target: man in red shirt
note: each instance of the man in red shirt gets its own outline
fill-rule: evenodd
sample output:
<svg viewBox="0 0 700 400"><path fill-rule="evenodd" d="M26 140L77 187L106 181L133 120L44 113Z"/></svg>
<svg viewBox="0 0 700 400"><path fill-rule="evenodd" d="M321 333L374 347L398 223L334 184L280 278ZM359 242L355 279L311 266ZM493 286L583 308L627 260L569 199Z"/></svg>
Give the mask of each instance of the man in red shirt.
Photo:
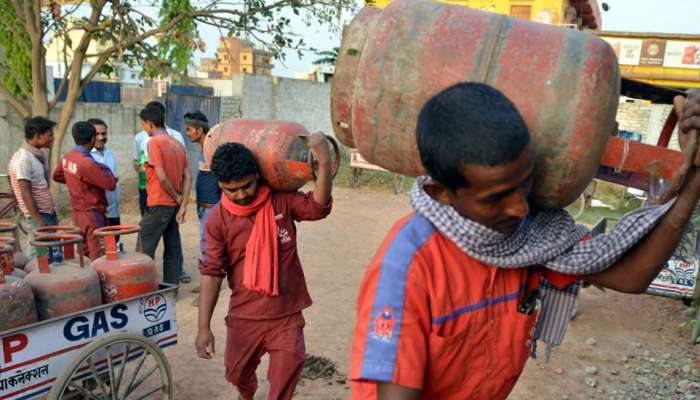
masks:
<svg viewBox="0 0 700 400"><path fill-rule="evenodd" d="M86 121L74 123L72 130L72 134L76 147L64 155L53 174L53 180L67 185L70 194L73 223L79 227L84 238L83 253L93 260L104 254L99 238L93 235L93 230L107 225L106 214L107 201L105 191L115 190L117 180L107 167L97 162L91 155L91 151L95 143L96 131L93 125Z"/></svg>
<svg viewBox="0 0 700 400"><path fill-rule="evenodd" d="M141 240L143 253L155 259L155 252L162 236L164 245L163 262L163 278L166 283L179 284L179 266L183 258L179 227L179 223L184 222L191 188L191 176L187 160L187 154L184 146L169 135L165 129L165 114L161 108L150 106L141 110L140 115L144 129L150 138L147 148L148 160L145 165L147 184L147 207L141 221Z"/></svg>
<svg viewBox="0 0 700 400"><path fill-rule="evenodd" d="M196 351L201 358L210 359L214 353L214 338L210 326L211 316L217 301L222 280L226 277L232 291L226 323L228 328L225 354L226 378L235 385L243 399L252 399L257 388L256 369L264 353L270 353L268 375L270 399L291 399L300 376L305 357L303 329L305 323L301 311L311 304L297 250L295 221L309 221L322 219L330 213L332 182L327 144L322 134L315 134L308 140L311 151L318 162L318 177L314 192L304 194L299 192L274 192L260 180L259 168L253 155L245 146L235 143L224 144L215 151L210 168L223 192L220 202L213 207L205 225L203 252L200 260L201 288Z"/></svg>
<svg viewBox="0 0 700 400"><path fill-rule="evenodd" d="M696 155L685 184L675 200L662 206L638 210L625 216L608 235L582 239L582 232L564 210L531 209L528 199L533 182L534 160L528 129L514 105L500 92L484 84L464 83L445 89L426 103L419 116L416 137L422 163L431 177L419 178L410 198L415 211L397 222L369 265L359 292L350 374L353 399L506 399L516 382L538 338L550 348L560 344L571 316L580 280L628 293L643 293L676 248L700 196L700 151ZM683 148L690 129L700 129L700 92L693 92L683 108L683 99L676 99Z"/></svg>

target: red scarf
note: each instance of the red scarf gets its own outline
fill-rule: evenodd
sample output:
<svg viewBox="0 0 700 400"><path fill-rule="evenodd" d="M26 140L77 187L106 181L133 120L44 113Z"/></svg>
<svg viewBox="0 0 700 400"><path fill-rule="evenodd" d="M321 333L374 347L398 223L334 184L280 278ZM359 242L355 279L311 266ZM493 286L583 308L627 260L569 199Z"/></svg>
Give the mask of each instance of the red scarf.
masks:
<svg viewBox="0 0 700 400"><path fill-rule="evenodd" d="M277 296L279 292L278 282L279 278L279 259L277 226L272 204L271 189L265 185L259 188L255 199L250 205L244 206L237 205L222 194L221 203L226 210L235 216L247 217L255 213L255 220L250 237L246 244L246 254L244 264L243 286L248 289L256 291L269 296Z"/></svg>

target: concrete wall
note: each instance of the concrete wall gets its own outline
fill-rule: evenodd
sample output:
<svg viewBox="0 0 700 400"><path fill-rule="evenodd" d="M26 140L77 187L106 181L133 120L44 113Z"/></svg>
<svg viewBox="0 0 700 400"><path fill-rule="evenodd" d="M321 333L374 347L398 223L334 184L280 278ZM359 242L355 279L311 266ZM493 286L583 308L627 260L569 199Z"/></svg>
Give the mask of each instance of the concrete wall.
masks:
<svg viewBox="0 0 700 400"><path fill-rule="evenodd" d="M214 88L215 95L222 97L221 119L238 118L285 120L301 123L311 132L320 130L333 135L330 117L330 83L323 83L305 80L299 80L258 75L237 74L230 80L196 79L198 84Z"/></svg>
<svg viewBox="0 0 700 400"><path fill-rule="evenodd" d="M227 96L225 97L221 97L220 116L220 120L224 120L238 118L242 118L241 99L239 96Z"/></svg>
<svg viewBox="0 0 700 400"><path fill-rule="evenodd" d="M241 109L243 118L286 120L300 123L311 132L322 131L329 135L333 134L330 116L330 83L324 83L275 77L246 75L233 78L233 85L235 89L234 94L241 96Z"/></svg>

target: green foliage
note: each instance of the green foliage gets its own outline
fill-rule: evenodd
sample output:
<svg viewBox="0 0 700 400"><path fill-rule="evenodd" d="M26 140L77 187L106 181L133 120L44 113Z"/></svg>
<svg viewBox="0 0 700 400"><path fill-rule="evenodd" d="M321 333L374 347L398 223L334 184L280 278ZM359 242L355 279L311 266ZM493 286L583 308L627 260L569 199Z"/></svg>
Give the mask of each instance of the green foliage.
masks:
<svg viewBox="0 0 700 400"><path fill-rule="evenodd" d="M5 1L0 1L0 79L2 83L9 91L20 99L27 100L31 95L31 59L30 55L31 41L29 36L23 25L15 16L15 10L9 2Z"/></svg>
<svg viewBox="0 0 700 400"><path fill-rule="evenodd" d="M170 69L178 75L186 75L193 52L197 49L203 49L200 40L196 24L194 18L184 18L176 24L172 30L166 35L163 35L158 41L159 52L160 59L164 59L171 60ZM163 0L159 13L160 22L160 26L164 26L180 15L192 12L193 8L189 0ZM156 64L151 64L149 74L153 75L161 71L161 66Z"/></svg>

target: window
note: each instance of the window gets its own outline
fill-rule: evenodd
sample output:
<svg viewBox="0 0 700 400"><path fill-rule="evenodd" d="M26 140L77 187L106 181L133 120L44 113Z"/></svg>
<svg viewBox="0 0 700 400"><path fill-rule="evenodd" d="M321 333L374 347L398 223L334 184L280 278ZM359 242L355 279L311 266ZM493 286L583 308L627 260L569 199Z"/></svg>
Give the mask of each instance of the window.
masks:
<svg viewBox="0 0 700 400"><path fill-rule="evenodd" d="M510 16L511 16L522 19L530 20L531 18L531 6L517 6L513 5L510 9Z"/></svg>
<svg viewBox="0 0 700 400"><path fill-rule="evenodd" d="M243 60L246 61L247 61L247 55L243 55Z"/></svg>
<svg viewBox="0 0 700 400"><path fill-rule="evenodd" d="M243 73L247 73L248 72L247 68L243 68L242 71Z"/></svg>

